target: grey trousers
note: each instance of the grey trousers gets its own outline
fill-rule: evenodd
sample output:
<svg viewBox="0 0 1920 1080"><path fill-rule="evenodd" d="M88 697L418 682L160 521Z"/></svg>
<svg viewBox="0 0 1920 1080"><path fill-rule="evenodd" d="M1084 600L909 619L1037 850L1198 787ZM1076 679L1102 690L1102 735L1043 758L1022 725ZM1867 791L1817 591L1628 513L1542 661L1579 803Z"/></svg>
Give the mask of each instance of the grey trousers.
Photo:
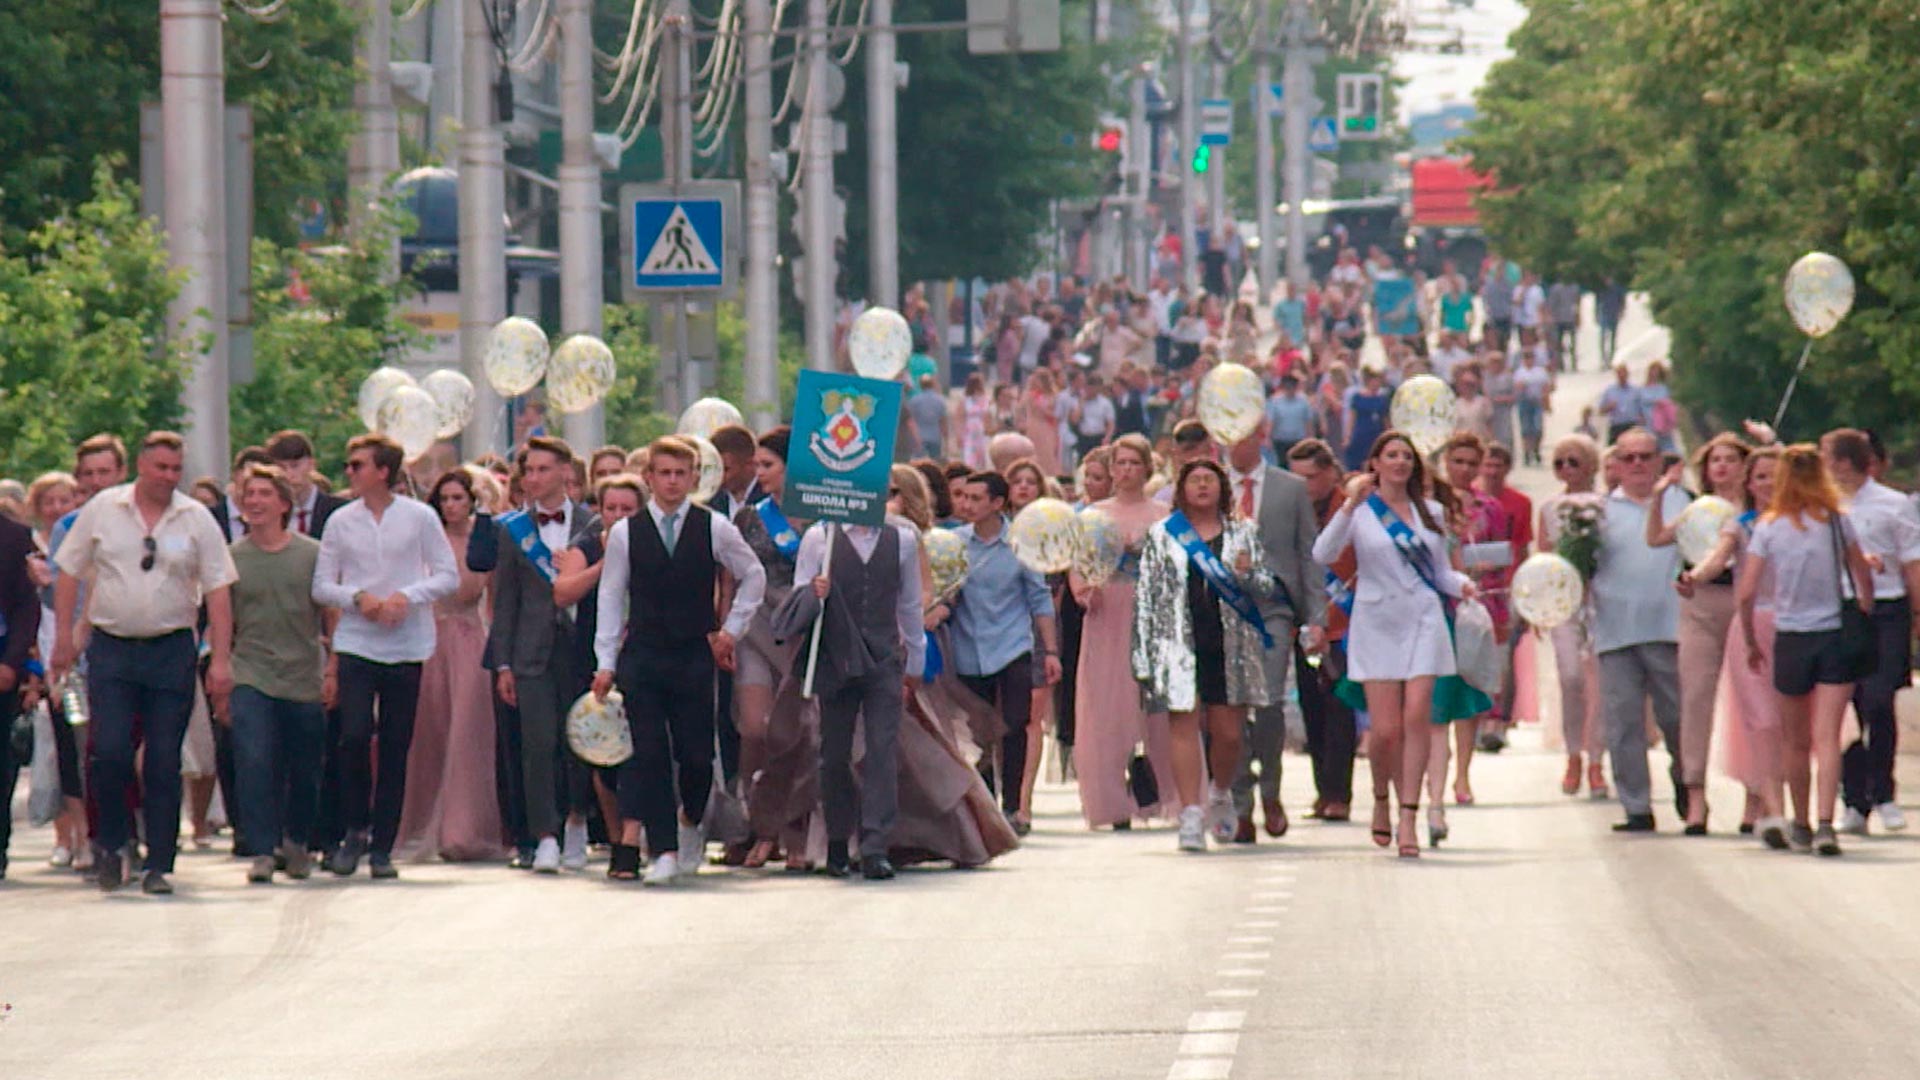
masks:
<svg viewBox="0 0 1920 1080"><path fill-rule="evenodd" d="M1603 701L1603 718L1606 744L1611 759L1614 782L1622 806L1627 814L1649 814L1652 808L1645 716L1646 702L1651 699L1655 720L1671 759L1670 774L1677 788L1681 783L1680 697L1677 646L1673 643L1649 643L1599 653L1598 661Z"/></svg>
<svg viewBox="0 0 1920 1080"><path fill-rule="evenodd" d="M528 834L533 839L560 835L562 792L560 781L566 713L581 692L573 675L571 659L557 648L546 672L538 675L516 675L515 684L521 719L521 766Z"/></svg>
<svg viewBox="0 0 1920 1080"><path fill-rule="evenodd" d="M888 665L820 697L820 787L828 840L848 840L859 824L861 856L885 856L898 810L898 744L904 697L904 682L900 666ZM861 727L862 751L858 790L851 759L856 723Z"/></svg>
<svg viewBox="0 0 1920 1080"><path fill-rule="evenodd" d="M1278 803L1281 788L1286 727L1284 703L1289 672L1293 665L1293 627L1286 619L1268 619L1268 628L1274 641L1274 647L1265 651L1263 658L1271 704L1253 709L1245 728L1241 764L1232 784L1233 801L1238 815L1251 815L1256 782L1261 796Z"/></svg>

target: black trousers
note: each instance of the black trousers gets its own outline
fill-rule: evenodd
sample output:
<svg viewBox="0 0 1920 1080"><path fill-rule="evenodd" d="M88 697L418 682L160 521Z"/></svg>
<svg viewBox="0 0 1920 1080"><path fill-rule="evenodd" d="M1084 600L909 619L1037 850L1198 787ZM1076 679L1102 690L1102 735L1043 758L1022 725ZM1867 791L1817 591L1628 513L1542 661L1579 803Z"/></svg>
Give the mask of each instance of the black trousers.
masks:
<svg viewBox="0 0 1920 1080"><path fill-rule="evenodd" d="M702 821L712 786L715 745L714 708L714 667L711 650L704 638L682 647L656 648L629 639L617 662L616 681L622 692L635 753L620 767L618 794L623 817L643 824L650 852L656 857L678 849L678 825L675 794L677 780L679 809L691 823Z"/></svg>
<svg viewBox="0 0 1920 1080"><path fill-rule="evenodd" d="M501 810L503 831L517 849L531 850L536 844L529 832L524 779L521 766L522 752L522 721L519 709L506 704L499 695L495 680L491 697L495 722L496 748L496 792Z"/></svg>
<svg viewBox="0 0 1920 1080"><path fill-rule="evenodd" d="M1894 705L1896 692L1909 683L1912 618L1907 599L1876 600L1872 618L1876 635L1877 671L1856 683L1853 700L1860 724L1860 738L1844 750L1842 764L1843 802L1864 815L1875 806L1895 799L1894 770L1899 730Z"/></svg>
<svg viewBox="0 0 1920 1080"><path fill-rule="evenodd" d="M406 774L423 666L421 662L381 663L350 655L338 655L340 731L337 745L341 826L348 835L371 830L371 852L389 856L395 842L404 800ZM377 704L378 768L374 776L373 750Z"/></svg>
<svg viewBox="0 0 1920 1080"><path fill-rule="evenodd" d="M1296 678L1317 794L1323 802L1351 804L1352 800L1352 781L1357 738L1353 711L1332 692L1333 683L1344 669L1344 645L1335 642L1319 668L1308 664L1305 652L1295 645Z"/></svg>
<svg viewBox="0 0 1920 1080"><path fill-rule="evenodd" d="M1000 710L1006 727L1001 746L1000 773L1003 782L996 787L992 755L982 753L979 770L990 791L999 790L1003 810L1008 814L1018 813L1028 748L1028 726L1031 715L1031 695L1034 688L1031 653L1022 654L997 673L977 676L961 675L960 680L969 690Z"/></svg>
<svg viewBox="0 0 1920 1080"><path fill-rule="evenodd" d="M19 695L17 689L0 693L0 873L4 872L8 864L7 853L11 835L11 808L20 764L13 759L12 727L18 712Z"/></svg>
<svg viewBox="0 0 1920 1080"><path fill-rule="evenodd" d="M199 692L194 634L184 629L151 639L118 638L96 630L88 649L88 687L92 713L88 761L90 790L97 793L98 818L96 840L102 850L117 854L133 838L132 806L123 795L133 783L136 750L140 750L140 805L146 829L147 869L161 873L173 872L181 804L181 750L195 694Z"/></svg>

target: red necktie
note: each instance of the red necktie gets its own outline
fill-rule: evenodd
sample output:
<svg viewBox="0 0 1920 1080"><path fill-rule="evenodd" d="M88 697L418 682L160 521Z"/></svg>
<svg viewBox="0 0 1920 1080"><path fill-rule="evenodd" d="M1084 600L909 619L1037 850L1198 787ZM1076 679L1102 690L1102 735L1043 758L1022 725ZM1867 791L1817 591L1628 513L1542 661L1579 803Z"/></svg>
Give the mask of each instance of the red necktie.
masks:
<svg viewBox="0 0 1920 1080"><path fill-rule="evenodd" d="M565 511L556 511L551 513L535 512L537 528L549 524L562 524L565 520Z"/></svg>
<svg viewBox="0 0 1920 1080"><path fill-rule="evenodd" d="M299 531L303 534L309 533L309 510L304 508L299 511L298 524Z"/></svg>
<svg viewBox="0 0 1920 1080"><path fill-rule="evenodd" d="M1255 515L1255 508L1254 497L1255 493L1254 478L1250 475L1242 478L1241 482L1242 486L1238 509L1239 516L1251 520Z"/></svg>

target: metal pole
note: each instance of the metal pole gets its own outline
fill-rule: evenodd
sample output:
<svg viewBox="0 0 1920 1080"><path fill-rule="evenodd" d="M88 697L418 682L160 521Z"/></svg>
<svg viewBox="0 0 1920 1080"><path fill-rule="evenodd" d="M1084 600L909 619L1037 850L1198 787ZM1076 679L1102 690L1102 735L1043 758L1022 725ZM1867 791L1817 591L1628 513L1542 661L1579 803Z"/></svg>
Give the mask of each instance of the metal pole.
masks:
<svg viewBox="0 0 1920 1080"><path fill-rule="evenodd" d="M591 0L559 0L558 13L560 37L560 105L562 116L562 160L558 170L561 327L563 334L585 333L598 337L603 334L603 232L600 208L601 174L593 148L594 106ZM566 439L580 452L587 453L605 441L604 409L598 406L564 417Z"/></svg>
<svg viewBox="0 0 1920 1080"><path fill-rule="evenodd" d="M399 137L391 83L392 5L388 0L366 0L357 50L363 70L353 92L359 128L349 146L349 181L352 198L349 210L349 228L355 236L364 236L375 217L375 206L382 197L387 183L400 171ZM390 277L399 273L398 238L394 237L387 253L387 271Z"/></svg>
<svg viewBox="0 0 1920 1080"><path fill-rule="evenodd" d="M1128 192L1131 218L1127 241L1132 282L1141 294L1148 288L1152 274L1151 257L1152 239L1149 234L1147 204L1150 196L1153 165L1151 150L1151 132L1147 118L1147 92L1150 74L1143 64L1132 92L1127 142L1128 158Z"/></svg>
<svg viewBox="0 0 1920 1080"><path fill-rule="evenodd" d="M1180 159L1176 164L1176 174L1179 178L1176 221L1182 259L1182 281L1190 291L1199 285L1198 269L1199 253L1195 248L1194 178L1192 160L1197 138L1197 104L1194 97L1191 32L1191 0L1177 0L1176 8L1179 25L1176 34L1177 97L1179 105L1179 133Z"/></svg>
<svg viewBox="0 0 1920 1080"><path fill-rule="evenodd" d="M692 177L692 124L691 120L692 44L690 9L687 0L675 0L667 6L666 23L667 42L663 60L660 124L665 174L676 195ZM672 328L673 354L658 366L661 411L675 417L698 396L698 378L689 354L687 319L687 295L676 291L668 301Z"/></svg>
<svg viewBox="0 0 1920 1080"><path fill-rule="evenodd" d="M870 0L866 64L868 151L868 204L869 294L876 305L898 309L900 294L900 278L898 262L898 177L896 108L895 37L893 30L893 0Z"/></svg>
<svg viewBox="0 0 1920 1080"><path fill-rule="evenodd" d="M1310 40L1314 30L1308 0L1289 0L1283 31L1286 43L1284 66L1283 140L1285 159L1283 198L1288 208L1286 226L1286 274L1294 295L1304 292L1309 283L1304 202L1308 193L1308 172L1311 156L1307 146L1314 86L1313 65Z"/></svg>
<svg viewBox="0 0 1920 1080"><path fill-rule="evenodd" d="M1279 247L1275 216L1273 121L1269 111L1270 87L1273 81L1270 21L1272 0L1257 0L1255 40L1256 69L1255 80L1255 131L1257 230L1259 243L1256 264L1260 302L1263 307L1271 298L1277 276Z"/></svg>
<svg viewBox="0 0 1920 1080"><path fill-rule="evenodd" d="M802 118L803 136L803 246L805 250L805 332L809 365L816 370L832 370L835 366L834 337L836 257L830 207L834 195L831 119L828 110L828 87L827 0L806 0L808 81Z"/></svg>
<svg viewBox="0 0 1920 1080"><path fill-rule="evenodd" d="M206 350L196 357L185 388L187 430L186 463L189 475L226 475L229 466L228 331L225 261L224 75L222 55L222 6L219 0L161 0L161 82L163 197L162 216L170 267L185 274L168 316L191 339L204 335Z"/></svg>
<svg viewBox="0 0 1920 1080"><path fill-rule="evenodd" d="M778 286L775 263L777 252L777 190L770 159L773 147L771 63L774 27L770 0L746 0L743 9L746 33L744 44L746 179L745 206L746 254L744 272L745 310L745 412L757 431L768 428L778 420Z"/></svg>
<svg viewBox="0 0 1920 1080"><path fill-rule="evenodd" d="M1207 176L1209 233L1211 240L1221 240L1224 234L1224 225L1227 220L1224 189L1225 159L1229 146L1214 147L1209 172ZM1226 97L1227 66L1211 55L1210 48L1208 64L1210 75L1211 96L1217 99ZM1229 294L1237 292L1237 282L1229 282ZM1231 302L1231 295L1226 299Z"/></svg>
<svg viewBox="0 0 1920 1080"><path fill-rule="evenodd" d="M466 457L506 450L509 442L502 400L485 379L484 361L487 339L493 327L506 316L504 139L494 121L496 54L485 20L477 10L466 11L463 18L462 125L459 136L460 166L458 175L459 239L458 243L462 365L476 389L474 416L462 437Z"/></svg>

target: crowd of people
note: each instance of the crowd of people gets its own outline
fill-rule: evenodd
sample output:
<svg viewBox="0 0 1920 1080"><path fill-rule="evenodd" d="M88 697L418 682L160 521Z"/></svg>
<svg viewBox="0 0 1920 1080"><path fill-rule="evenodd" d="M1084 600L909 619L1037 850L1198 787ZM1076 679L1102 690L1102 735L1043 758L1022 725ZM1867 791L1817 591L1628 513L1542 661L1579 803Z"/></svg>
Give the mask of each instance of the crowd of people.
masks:
<svg viewBox="0 0 1920 1080"><path fill-rule="evenodd" d="M1182 851L1287 835L1280 781L1292 708L1302 720L1319 821L1350 821L1358 756L1371 771L1370 839L1408 859L1439 845L1452 834L1444 804L1471 805L1473 755L1501 749L1516 717L1539 714L1533 669L1552 661L1568 758L1563 793L1619 798L1626 832L1654 829L1648 744L1663 742L1687 835L1707 833L1706 771L1715 754L1748 791L1740 826L1774 847L1839 852L1839 833L1904 828L1893 790L1894 692L1906 682L1911 600L1920 591L1920 510L1875 479L1886 463L1869 435L1841 429L1814 447L1719 435L1698 448L1689 482L1652 396L1623 377L1597 405L1613 428L1606 447L1585 433L1542 447L1553 372L1573 366L1566 337L1523 313L1552 307L1530 274L1517 278L1511 329L1488 301L1458 330L1462 281L1440 281L1431 333L1378 334L1386 367L1359 366L1350 328L1391 266L1344 257L1323 289L1278 301L1267 332L1247 304L1166 288L996 294L1001 330L949 396L933 371L914 370L883 526L794 521L782 511L790 430L719 427L720 484L697 492L698 451L679 437L586 452L534 433L513 454L428 470L376 433L346 445L338 496L298 430L240 452L227 479L186 482L178 435L95 436L0 509L0 718L28 717L32 738L0 740L0 795L31 758L36 820L53 823L53 862L117 889L133 874L147 893L171 893L183 803L194 848L212 848L223 825L252 883L328 873L393 878L407 859L496 861L538 873L580 873L602 848L608 878L663 886L714 863L886 880L902 862L982 866L1033 827L1033 792L1046 757L1075 785L1088 829L1170 821ZM1009 525L1043 496L1103 511L1125 545L1110 575L1039 574L1017 557ZM1514 568L1534 550L1564 553L1589 581L1576 618L1534 633L1507 601ZM1192 414L1205 371L1231 360L1266 373L1272 395L1254 432L1222 446ZM1431 455L1387 423L1388 387L1428 370L1458 387L1457 432ZM1674 544L1689 485L1742 507L1705 561L1685 566ZM568 739L569 715L617 695L632 749L618 764L590 764ZM967 573L958 588L937 588L927 537L948 529L965 546ZM1506 482L1515 463L1546 458L1562 489L1537 507ZM1842 715L1852 702L1861 734L1843 748ZM1491 641L1468 645L1468 622L1487 625Z"/></svg>

